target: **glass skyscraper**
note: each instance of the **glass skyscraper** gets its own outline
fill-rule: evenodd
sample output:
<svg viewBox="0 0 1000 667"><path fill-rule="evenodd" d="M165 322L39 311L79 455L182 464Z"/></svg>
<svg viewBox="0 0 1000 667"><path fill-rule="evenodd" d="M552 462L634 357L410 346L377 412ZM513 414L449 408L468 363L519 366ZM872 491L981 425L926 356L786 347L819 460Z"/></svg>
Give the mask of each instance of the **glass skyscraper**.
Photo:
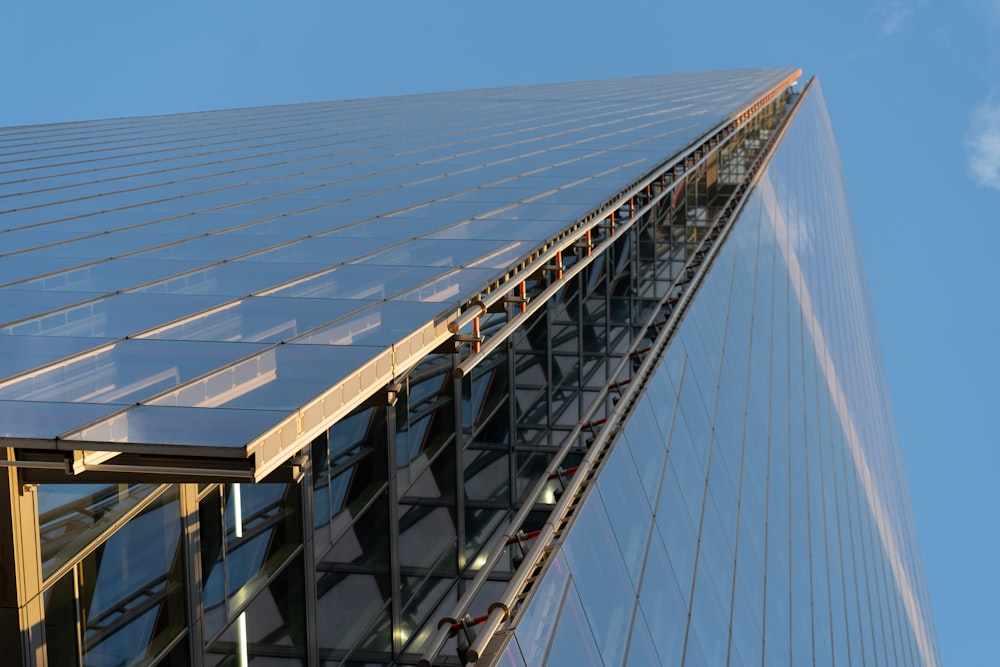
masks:
<svg viewBox="0 0 1000 667"><path fill-rule="evenodd" d="M796 70L739 70L0 129L0 465L8 489L0 516L0 638L10 661L29 665L829 665L938 665L940 659L869 301L833 135L818 82L798 86Z"/></svg>

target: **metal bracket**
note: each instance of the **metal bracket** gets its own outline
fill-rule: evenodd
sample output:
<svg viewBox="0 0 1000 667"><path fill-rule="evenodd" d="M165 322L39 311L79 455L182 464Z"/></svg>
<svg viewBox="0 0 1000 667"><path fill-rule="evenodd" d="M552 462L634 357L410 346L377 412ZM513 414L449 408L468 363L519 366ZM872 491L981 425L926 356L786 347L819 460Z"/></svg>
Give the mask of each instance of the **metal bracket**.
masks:
<svg viewBox="0 0 1000 667"><path fill-rule="evenodd" d="M512 294L508 294L501 300L487 307L487 313L506 313L508 304L514 304L519 305L528 303L530 297L524 296L524 297Z"/></svg>
<svg viewBox="0 0 1000 667"><path fill-rule="evenodd" d="M435 354L454 354L459 352L462 344L474 344L483 342L483 336L477 336L469 334L454 334L453 336L437 347L431 352Z"/></svg>
<svg viewBox="0 0 1000 667"><path fill-rule="evenodd" d="M401 383L393 383L386 386L372 395L360 405L365 408L372 407L391 407L395 405L400 391L403 389Z"/></svg>

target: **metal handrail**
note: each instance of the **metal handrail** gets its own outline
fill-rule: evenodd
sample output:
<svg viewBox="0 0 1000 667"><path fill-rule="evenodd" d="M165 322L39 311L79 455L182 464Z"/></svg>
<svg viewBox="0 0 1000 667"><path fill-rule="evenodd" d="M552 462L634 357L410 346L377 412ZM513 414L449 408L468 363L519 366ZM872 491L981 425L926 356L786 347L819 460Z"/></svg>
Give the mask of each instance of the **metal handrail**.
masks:
<svg viewBox="0 0 1000 667"><path fill-rule="evenodd" d="M701 248L690 257L680 275L684 277L694 264L697 269L690 278L659 332L650 352L637 370L619 402L595 440L529 553L536 561L523 564L499 601L493 604L488 619L480 626L478 635L467 652L468 663L475 663L483 654L502 622L518 611L514 605L530 575L537 570L539 575L547 563L552 538L561 523L560 535L572 520L568 510L580 503L596 475L587 474L592 470L596 471L614 444L619 430L626 421L635 402L643 393L692 299L739 214L745 205L751 191L798 110L803 99L813 84L812 77L788 110L777 128L749 168L746 179L733 193L711 230L717 231L714 241L711 233L703 239Z"/></svg>

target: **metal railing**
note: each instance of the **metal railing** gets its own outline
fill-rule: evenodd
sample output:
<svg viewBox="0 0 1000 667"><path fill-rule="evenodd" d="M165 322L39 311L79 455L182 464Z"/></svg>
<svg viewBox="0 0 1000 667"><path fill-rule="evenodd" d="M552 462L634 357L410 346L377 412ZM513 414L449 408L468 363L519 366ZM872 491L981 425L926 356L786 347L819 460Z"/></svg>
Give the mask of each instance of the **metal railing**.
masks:
<svg viewBox="0 0 1000 667"><path fill-rule="evenodd" d="M493 569L511 546L517 544L522 551L523 558L501 599L489 606L489 613L474 618L478 636L463 653L463 660L472 664L500 649L493 642L503 621L514 620L533 589L532 583L544 574L551 553L570 524L606 457L657 367L686 309L748 197L753 186L771 157L810 86L811 80L787 109L778 126L755 155L742 182L733 191L694 252L690 255L659 307L653 311L646 325L647 338L638 338L610 377L617 378L634 358L643 359L630 378L608 384L594 400L577 425L569 434L543 474L526 497L522 506L491 550L485 562L449 616L441 620L419 663L420 667L430 667L450 637L456 634L455 628ZM534 508L553 475L558 475L563 461L583 430L597 426L601 428L544 526L531 534L532 546L523 554L525 535L520 532L525 519ZM665 188L627 220L628 227L682 183L682 175L694 170L725 142L712 146L699 157L695 154L674 163L674 169L688 159L690 167L673 173ZM589 421L612 389L620 393L620 397L612 413L600 424ZM639 350L640 342L653 337L653 344ZM616 238L612 237L599 246L602 252ZM506 338L513 329L500 335L509 323L494 336ZM490 349L484 345L480 353L484 358ZM479 356L474 354L466 363Z"/></svg>

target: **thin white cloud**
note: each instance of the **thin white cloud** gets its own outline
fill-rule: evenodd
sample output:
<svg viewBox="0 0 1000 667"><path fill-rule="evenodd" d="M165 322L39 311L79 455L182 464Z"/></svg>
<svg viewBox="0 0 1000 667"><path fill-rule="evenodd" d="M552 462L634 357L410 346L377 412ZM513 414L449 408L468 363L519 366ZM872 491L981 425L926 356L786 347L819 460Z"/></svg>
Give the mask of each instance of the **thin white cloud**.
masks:
<svg viewBox="0 0 1000 667"><path fill-rule="evenodd" d="M907 19L913 14L913 10L903 4L902 2L894 1L889 5L885 11L885 18L882 25L882 31L885 36L897 34L903 31Z"/></svg>
<svg viewBox="0 0 1000 667"><path fill-rule="evenodd" d="M909 20L916 12L927 5L928 0L917 0L908 2L903 0L891 0L879 9L883 17L881 28L883 35L890 36L903 32L908 26Z"/></svg>
<svg viewBox="0 0 1000 667"><path fill-rule="evenodd" d="M979 185L1000 190L1000 103L991 100L980 106L973 114L967 141L967 147L969 151L969 167L972 178Z"/></svg>

